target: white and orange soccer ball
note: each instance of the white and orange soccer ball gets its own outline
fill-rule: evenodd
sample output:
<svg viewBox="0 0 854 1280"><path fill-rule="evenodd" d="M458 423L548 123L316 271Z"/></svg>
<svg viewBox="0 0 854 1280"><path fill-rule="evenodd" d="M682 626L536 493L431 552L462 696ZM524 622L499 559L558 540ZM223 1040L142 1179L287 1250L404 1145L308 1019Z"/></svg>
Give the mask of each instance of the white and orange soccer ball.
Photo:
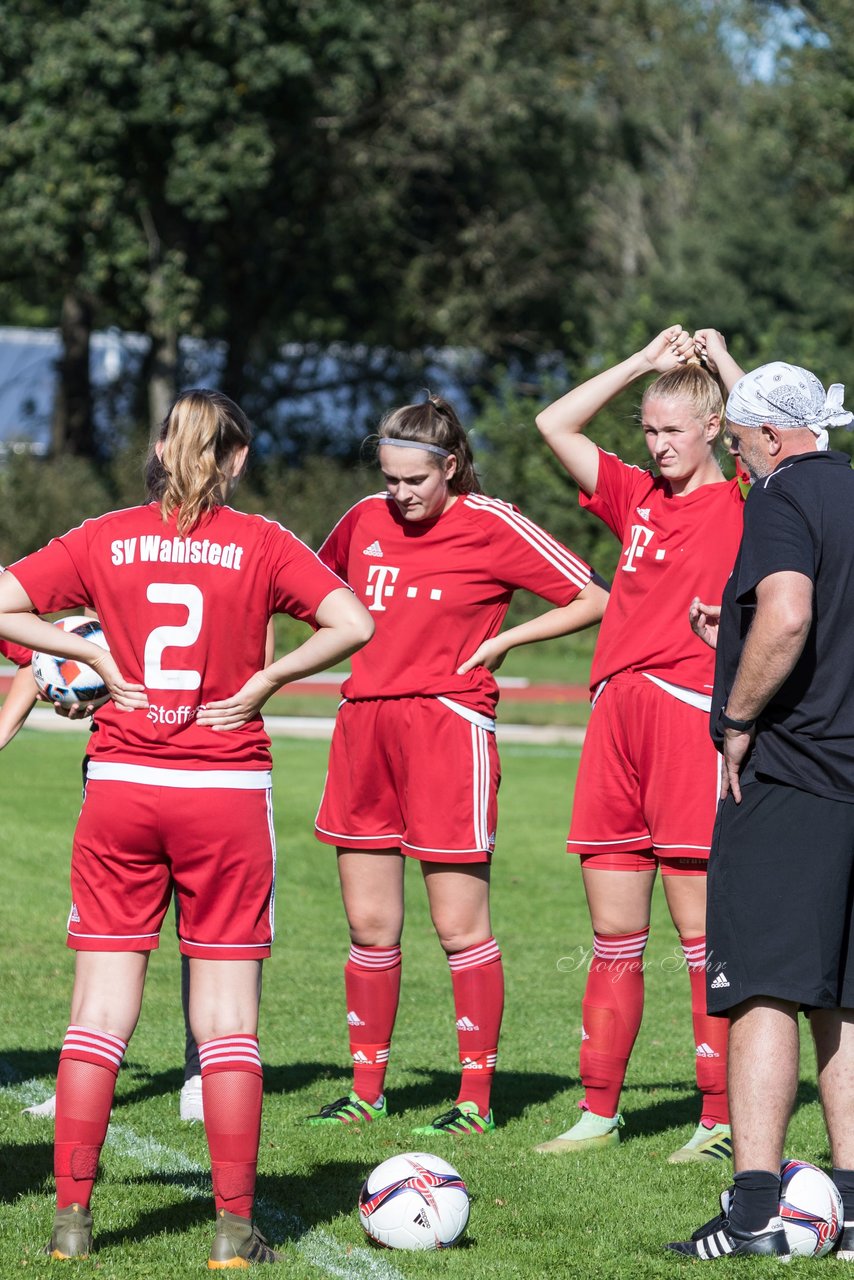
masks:
<svg viewBox="0 0 854 1280"><path fill-rule="evenodd" d="M109 699L109 694L101 678L94 669L84 664L42 652L35 652L33 656L32 673L39 692L48 701L69 708L75 705L99 707ZM109 648L99 622L95 619L82 616L69 616L59 620L55 625L66 631L71 631L105 649Z"/></svg>
<svg viewBox="0 0 854 1280"><path fill-rule="evenodd" d="M359 1199L359 1217L366 1234L376 1243L386 1247L409 1250L430 1250L450 1247L460 1239L468 1223L470 1207L468 1191L459 1173L446 1161L432 1154L407 1153L392 1157L379 1165L370 1173L362 1188Z"/></svg>
<svg viewBox="0 0 854 1280"><path fill-rule="evenodd" d="M791 1254L795 1256L820 1257L831 1251L842 1228L843 1220L843 1208L840 1194L831 1179L820 1169L810 1163L785 1158L781 1166L781 1190L779 1210Z"/></svg>

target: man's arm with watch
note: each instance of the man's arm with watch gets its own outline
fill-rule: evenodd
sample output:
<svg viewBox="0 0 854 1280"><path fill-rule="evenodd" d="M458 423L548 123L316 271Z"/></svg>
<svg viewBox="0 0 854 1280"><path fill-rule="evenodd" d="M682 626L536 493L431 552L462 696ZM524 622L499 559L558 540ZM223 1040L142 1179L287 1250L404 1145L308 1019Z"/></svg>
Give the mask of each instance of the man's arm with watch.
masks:
<svg viewBox="0 0 854 1280"><path fill-rule="evenodd" d="M739 774L752 743L756 720L792 672L802 652L812 623L813 609L813 582L805 575L791 570L772 574L761 580L756 588L756 607L753 620L745 641L735 679L726 704L719 715L719 723L724 727L722 797L731 791L737 803L741 800Z"/></svg>

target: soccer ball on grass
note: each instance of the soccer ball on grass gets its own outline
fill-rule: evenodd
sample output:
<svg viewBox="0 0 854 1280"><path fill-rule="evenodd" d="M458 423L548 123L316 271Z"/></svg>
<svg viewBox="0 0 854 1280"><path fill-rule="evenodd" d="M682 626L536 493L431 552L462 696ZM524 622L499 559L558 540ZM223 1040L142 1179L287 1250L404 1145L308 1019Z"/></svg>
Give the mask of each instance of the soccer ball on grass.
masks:
<svg viewBox="0 0 854 1280"><path fill-rule="evenodd" d="M823 1171L810 1163L785 1158L781 1166L781 1190L779 1210L792 1256L821 1257L831 1250L840 1233L843 1221L843 1207L840 1195L834 1183Z"/></svg>
<svg viewBox="0 0 854 1280"><path fill-rule="evenodd" d="M462 1235L468 1222L470 1206L466 1185L457 1171L446 1161L432 1154L407 1153L392 1157L379 1165L370 1173L362 1188L359 1199L359 1218L366 1233L375 1243L391 1248L413 1250L446 1248L456 1243Z"/></svg>

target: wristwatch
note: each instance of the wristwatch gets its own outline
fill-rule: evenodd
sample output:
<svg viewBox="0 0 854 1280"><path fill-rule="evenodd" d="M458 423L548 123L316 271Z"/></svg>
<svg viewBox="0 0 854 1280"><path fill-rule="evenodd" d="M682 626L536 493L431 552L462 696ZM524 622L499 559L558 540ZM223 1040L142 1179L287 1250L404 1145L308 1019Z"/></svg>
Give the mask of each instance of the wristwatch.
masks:
<svg viewBox="0 0 854 1280"><path fill-rule="evenodd" d="M749 720L741 720L735 719L727 715L725 711L721 710L719 718L722 725L727 728L740 732L748 732L754 728L756 722L755 719Z"/></svg>

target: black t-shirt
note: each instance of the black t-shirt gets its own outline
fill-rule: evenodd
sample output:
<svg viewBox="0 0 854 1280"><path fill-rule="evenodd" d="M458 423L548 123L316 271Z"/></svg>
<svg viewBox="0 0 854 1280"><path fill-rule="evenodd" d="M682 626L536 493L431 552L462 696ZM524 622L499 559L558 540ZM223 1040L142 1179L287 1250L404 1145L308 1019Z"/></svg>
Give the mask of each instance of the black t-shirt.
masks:
<svg viewBox="0 0 854 1280"><path fill-rule="evenodd" d="M724 592L718 642L711 720L712 737L719 746L724 735L718 718L734 681L744 641L754 616L757 584L775 572L795 571L809 577L814 585L813 620L803 651L791 674L760 715L754 749L742 775L746 782L757 773L815 794L854 803L854 475L849 457L838 452L812 452L787 458L771 475L755 483L745 505L743 538L733 571Z"/></svg>

